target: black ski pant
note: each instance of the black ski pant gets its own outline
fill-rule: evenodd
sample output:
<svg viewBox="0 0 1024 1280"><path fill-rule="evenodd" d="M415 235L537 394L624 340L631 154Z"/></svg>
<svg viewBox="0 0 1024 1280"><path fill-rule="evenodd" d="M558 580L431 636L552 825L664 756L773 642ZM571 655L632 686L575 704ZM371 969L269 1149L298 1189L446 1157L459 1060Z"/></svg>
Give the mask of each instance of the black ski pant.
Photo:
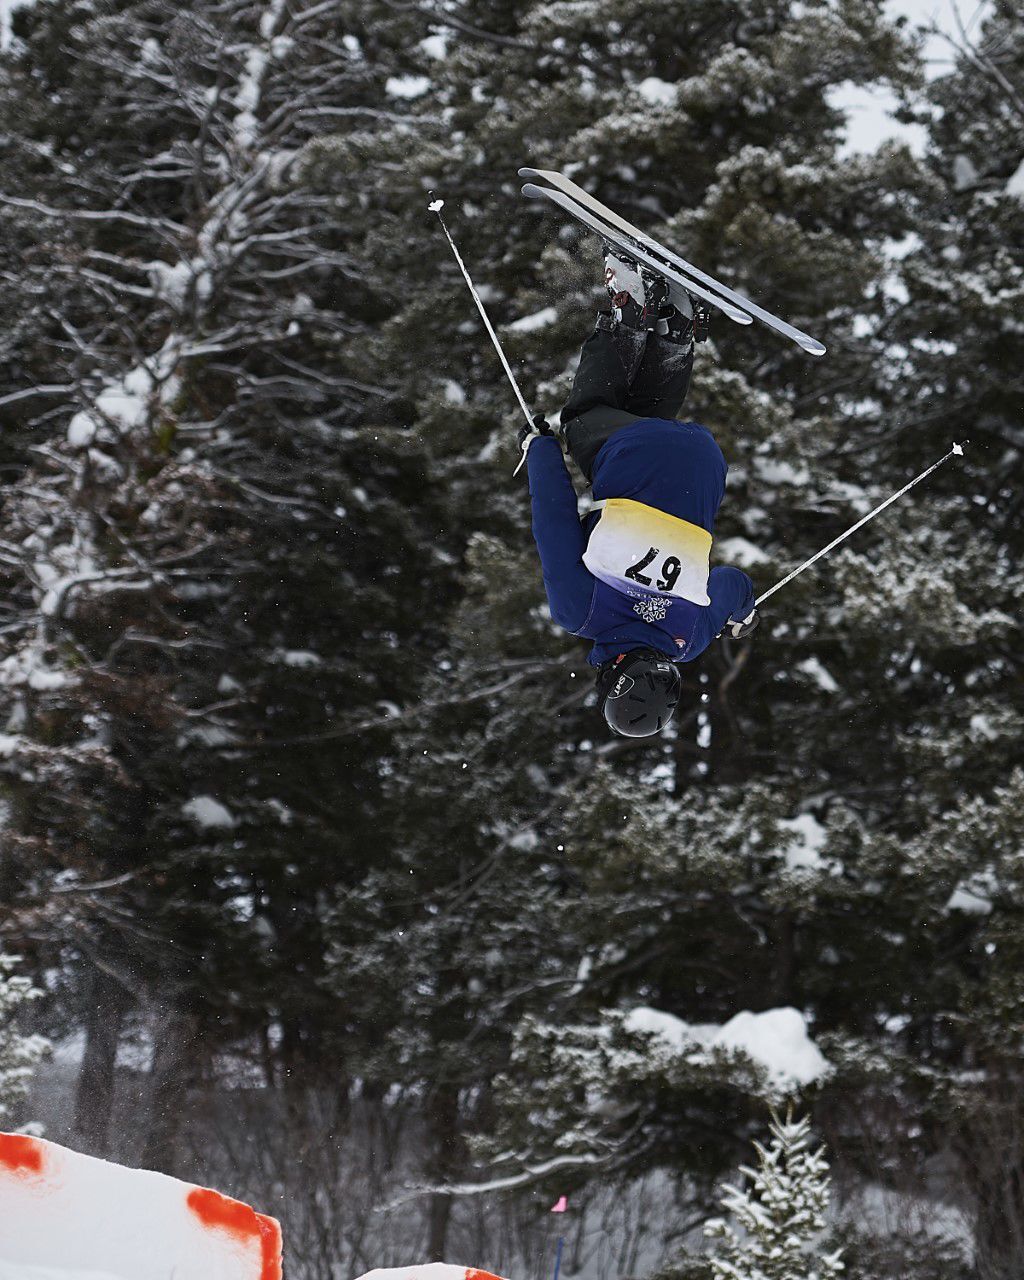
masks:
<svg viewBox="0 0 1024 1280"><path fill-rule="evenodd" d="M605 441L615 432L643 418L676 419L689 386L693 362L692 343L675 343L660 335L614 323L609 312L600 314L594 331L584 344L572 389L561 414L561 431L571 458L590 481L594 462Z"/></svg>

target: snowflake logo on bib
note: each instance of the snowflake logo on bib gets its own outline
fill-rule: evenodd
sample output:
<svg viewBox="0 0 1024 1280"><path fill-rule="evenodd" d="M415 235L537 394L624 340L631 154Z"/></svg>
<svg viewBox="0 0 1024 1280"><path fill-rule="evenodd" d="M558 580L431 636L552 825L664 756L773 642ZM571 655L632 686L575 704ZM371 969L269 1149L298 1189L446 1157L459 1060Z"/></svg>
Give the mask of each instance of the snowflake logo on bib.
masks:
<svg viewBox="0 0 1024 1280"><path fill-rule="evenodd" d="M670 601L656 597L642 597L637 599L633 606L633 611L644 621L649 624L653 624L662 621L666 618Z"/></svg>

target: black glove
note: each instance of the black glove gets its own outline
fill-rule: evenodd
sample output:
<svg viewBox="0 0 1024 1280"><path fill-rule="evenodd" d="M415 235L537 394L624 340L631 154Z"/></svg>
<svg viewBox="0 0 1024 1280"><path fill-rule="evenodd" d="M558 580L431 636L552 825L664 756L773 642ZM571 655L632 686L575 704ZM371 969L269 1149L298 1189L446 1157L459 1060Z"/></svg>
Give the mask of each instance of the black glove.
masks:
<svg viewBox="0 0 1024 1280"><path fill-rule="evenodd" d="M746 617L740 620L729 618L724 629L732 638L737 639L743 638L751 634L758 627L760 620L760 615L755 605Z"/></svg>
<svg viewBox="0 0 1024 1280"><path fill-rule="evenodd" d="M551 435L552 431L543 414L533 416L532 425L522 425L519 430L517 439L520 449L523 449L528 439L531 441L539 435Z"/></svg>
<svg viewBox="0 0 1024 1280"><path fill-rule="evenodd" d="M517 474L525 461L530 445L534 439L541 435L553 435L552 430L543 413L534 416L530 425L522 424L517 435L517 442L521 451L519 462L513 474Z"/></svg>

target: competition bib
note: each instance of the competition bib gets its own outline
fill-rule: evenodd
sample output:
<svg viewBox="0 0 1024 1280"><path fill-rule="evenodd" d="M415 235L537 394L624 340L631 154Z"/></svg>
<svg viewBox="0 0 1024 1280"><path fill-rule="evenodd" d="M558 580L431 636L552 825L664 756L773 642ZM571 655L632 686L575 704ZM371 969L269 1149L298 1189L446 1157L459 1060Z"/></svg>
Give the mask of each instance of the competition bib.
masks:
<svg viewBox="0 0 1024 1280"><path fill-rule="evenodd" d="M607 499L582 559L585 565L594 576L626 594L655 593L683 599L699 605L709 605L707 590L712 535L701 527L631 499Z"/></svg>

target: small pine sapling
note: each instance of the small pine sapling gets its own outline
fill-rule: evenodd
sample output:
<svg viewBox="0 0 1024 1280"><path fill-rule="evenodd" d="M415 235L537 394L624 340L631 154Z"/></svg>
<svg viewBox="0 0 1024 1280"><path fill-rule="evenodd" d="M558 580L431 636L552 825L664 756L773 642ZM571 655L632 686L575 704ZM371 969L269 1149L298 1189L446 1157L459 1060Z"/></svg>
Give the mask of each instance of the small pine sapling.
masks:
<svg viewBox="0 0 1024 1280"><path fill-rule="evenodd" d="M844 1269L839 1250L826 1254L821 1247L831 1187L823 1147L812 1150L810 1121L805 1117L794 1121L791 1108L784 1121L773 1109L769 1146L754 1143L759 1162L757 1169L741 1166L745 1179L741 1186L724 1185L721 1204L734 1220L712 1219L705 1224L705 1236L719 1243L719 1250L709 1257L714 1280L836 1280Z"/></svg>
<svg viewBox="0 0 1024 1280"><path fill-rule="evenodd" d="M35 1068L48 1050L49 1044L42 1036L18 1034L14 1025L14 1012L27 1001L37 998L43 993L34 988L30 979L13 974L19 957L0 954L0 1127L8 1122L15 1104L23 1098Z"/></svg>

